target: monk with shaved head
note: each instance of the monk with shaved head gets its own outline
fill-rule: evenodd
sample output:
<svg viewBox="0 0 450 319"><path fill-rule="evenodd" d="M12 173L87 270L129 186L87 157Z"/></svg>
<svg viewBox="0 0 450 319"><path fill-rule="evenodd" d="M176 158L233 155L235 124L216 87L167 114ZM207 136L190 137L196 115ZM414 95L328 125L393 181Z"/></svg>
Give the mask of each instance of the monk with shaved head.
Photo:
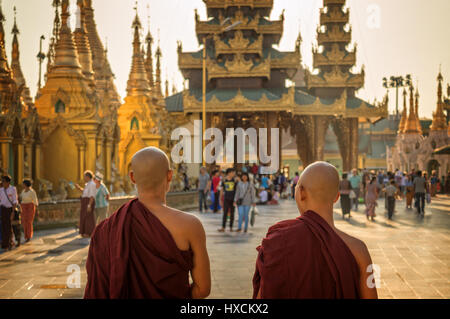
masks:
<svg viewBox="0 0 450 319"><path fill-rule="evenodd" d="M270 299L342 299L377 298L372 263L368 250L363 242L337 229L334 224L333 215L333 206L339 198L339 175L335 167L328 163L322 162L316 162L305 169L296 185L295 198L300 214L298 218L281 222L271 227L259 248L255 274L253 279L254 293L253 298Z"/></svg>
<svg viewBox="0 0 450 319"><path fill-rule="evenodd" d="M137 188L138 198L127 203L108 219L97 226L91 240L88 259L86 264L88 279L84 298L91 299L97 298L106 299L195 299L206 298L210 292L211 282L209 258L206 248L206 238L204 228L198 219L194 216L166 206L166 195L169 190L173 175L168 157L159 148L150 147L141 150L133 156L129 176ZM189 280L191 275L193 283Z"/></svg>

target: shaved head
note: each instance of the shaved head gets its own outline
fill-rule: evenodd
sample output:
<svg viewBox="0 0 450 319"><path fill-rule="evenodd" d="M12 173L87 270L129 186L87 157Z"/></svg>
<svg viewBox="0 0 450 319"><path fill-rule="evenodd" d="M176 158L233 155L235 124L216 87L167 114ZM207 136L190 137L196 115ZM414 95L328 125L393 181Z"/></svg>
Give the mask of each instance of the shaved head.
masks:
<svg viewBox="0 0 450 319"><path fill-rule="evenodd" d="M332 165L326 162L317 162L308 166L302 173L298 184L303 187L310 195L313 201L325 203L334 203L338 194L340 178L337 169Z"/></svg>
<svg viewBox="0 0 450 319"><path fill-rule="evenodd" d="M166 154L161 150L155 147L148 147L137 152L133 157L131 163L131 169L132 179L140 191L156 191L167 179L168 173L170 170L170 163Z"/></svg>

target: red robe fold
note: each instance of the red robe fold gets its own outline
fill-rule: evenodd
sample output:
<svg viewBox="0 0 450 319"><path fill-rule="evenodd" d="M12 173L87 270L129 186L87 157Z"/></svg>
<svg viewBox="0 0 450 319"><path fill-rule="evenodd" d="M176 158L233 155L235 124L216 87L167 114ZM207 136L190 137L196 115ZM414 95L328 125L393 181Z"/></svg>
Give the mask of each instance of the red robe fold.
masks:
<svg viewBox="0 0 450 319"><path fill-rule="evenodd" d="M308 211L297 219L280 222L270 228L266 237L257 249L259 253L256 264L256 269L253 280L254 293L252 298L257 298L259 291L261 299L351 299L360 298L359 287L359 270L356 260L346 244L327 223L322 217L312 211Z"/></svg>
<svg viewBox="0 0 450 319"><path fill-rule="evenodd" d="M141 202L136 199L124 205L113 215L98 225L92 237L86 266L88 278L84 299L121 299L125 298L134 299L185 299L190 298L189 272L193 269L193 251L180 251L168 230Z"/></svg>

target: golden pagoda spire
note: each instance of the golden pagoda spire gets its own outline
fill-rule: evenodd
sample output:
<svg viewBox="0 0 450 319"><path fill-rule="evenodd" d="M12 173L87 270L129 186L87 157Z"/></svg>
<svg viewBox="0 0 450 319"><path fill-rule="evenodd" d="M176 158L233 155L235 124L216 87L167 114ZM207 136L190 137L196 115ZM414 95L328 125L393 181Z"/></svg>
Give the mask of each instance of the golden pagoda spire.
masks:
<svg viewBox="0 0 450 319"><path fill-rule="evenodd" d="M77 0L77 10L76 29L74 32L74 38L77 50L79 61L81 65L83 74L88 81L91 88L95 87L93 66L92 59L92 54L86 29L85 12L83 9L84 5L84 0Z"/></svg>
<svg viewBox="0 0 450 319"><path fill-rule="evenodd" d="M61 1L59 0L53 0L53 2L52 6L55 7L55 16L53 24L52 37L51 35L49 47L47 55L47 70L45 75L44 76L45 80L46 80L49 73L54 62L55 58L55 50L56 44L59 38L60 29L61 25L60 19L59 8Z"/></svg>
<svg viewBox="0 0 450 319"><path fill-rule="evenodd" d="M145 67L141 49L140 31L142 27L138 14L137 7L137 3L135 5L136 15L132 25L132 27L134 30L133 51L132 64L128 82L127 90L128 96L132 96L147 95L150 93L150 88Z"/></svg>
<svg viewBox="0 0 450 319"><path fill-rule="evenodd" d="M17 25L16 16L16 7L14 7L14 24L12 29L13 39L11 59L11 67L13 74L14 79L18 87L23 86L22 95L23 100L27 106L31 106L33 102L31 97L29 88L26 86L26 82L21 68L20 61L20 52L19 45L18 36L20 32Z"/></svg>
<svg viewBox="0 0 450 319"><path fill-rule="evenodd" d="M443 92L442 85L443 77L441 73L440 71L437 78L438 84L437 98L438 97L436 112L433 112L433 119L432 124L430 128L431 131L436 131L447 130L447 126L446 119L443 109Z"/></svg>
<svg viewBox="0 0 450 319"><path fill-rule="evenodd" d="M63 74L65 77L69 74L77 75L78 76L82 76L81 66L78 59L78 55L76 49L72 32L69 26L69 19L70 15L69 10L69 0L62 0L61 26L58 40L56 44L55 53L55 60L49 75L54 74Z"/></svg>
<svg viewBox="0 0 450 319"><path fill-rule="evenodd" d="M418 129L420 134L422 134L422 128L420 123L419 106L419 96L420 98L418 87L418 83L417 86L415 96L415 112L416 116L417 126Z"/></svg>
<svg viewBox="0 0 450 319"><path fill-rule="evenodd" d="M403 105L403 110L399 126L398 134L400 134L404 133L406 125L408 115L407 112L407 92L405 88L403 91L404 102Z"/></svg>
<svg viewBox="0 0 450 319"><path fill-rule="evenodd" d="M0 76L4 76L11 77L11 71L8 65L5 46L5 33L3 23L6 20L3 14L2 8L0 2Z"/></svg>
<svg viewBox="0 0 450 319"><path fill-rule="evenodd" d="M148 32L146 38L147 49L146 56L145 65L147 73L149 84L152 90L153 90L155 84L154 81L153 60L152 46L153 42L153 38L150 31L150 18L148 15ZM146 7L149 9L149 6Z"/></svg>
<svg viewBox="0 0 450 319"><path fill-rule="evenodd" d="M162 97L161 76L161 60L162 54L160 46L160 39L158 39L158 45L156 53L156 70L155 87L155 91L156 97ZM158 32L159 34L159 29Z"/></svg>
<svg viewBox="0 0 450 319"><path fill-rule="evenodd" d="M410 89L410 106L409 113L404 133L409 134L420 134L419 128L417 126L417 118L415 113L414 96L414 88L411 84Z"/></svg>

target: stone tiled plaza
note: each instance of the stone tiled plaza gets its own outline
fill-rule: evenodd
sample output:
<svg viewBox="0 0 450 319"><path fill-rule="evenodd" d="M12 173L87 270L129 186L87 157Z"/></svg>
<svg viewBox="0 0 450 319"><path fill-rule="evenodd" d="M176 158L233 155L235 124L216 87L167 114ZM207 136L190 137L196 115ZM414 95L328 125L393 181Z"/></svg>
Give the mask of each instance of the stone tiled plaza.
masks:
<svg viewBox="0 0 450 319"><path fill-rule="evenodd" d="M342 220L339 207L335 211L336 224L339 228L365 241L370 251L374 263L380 266L381 286L378 291L380 298L450 298L450 253L448 249L450 242L450 197L438 197L429 205L424 219L418 218L414 211L406 210L403 202L399 202L393 222L384 217L384 202L380 199L377 211L378 215L374 223L367 221L363 212L363 206L359 207L359 212L353 212L351 221ZM0 298L82 298L86 281L85 264L88 250L89 240L80 238L74 229L60 229L37 232L32 242L12 251L0 254ZM283 201L280 206L261 207L255 226L248 234L226 233L218 233L216 229L220 226L221 215L206 214L200 215L195 212L202 220L207 233L213 283L210 298L250 298L252 294L252 279L256 254L256 248L270 225L280 220L297 217L297 211L293 201ZM68 268L72 265L78 265L81 271L80 278L80 288L67 288Z"/></svg>

